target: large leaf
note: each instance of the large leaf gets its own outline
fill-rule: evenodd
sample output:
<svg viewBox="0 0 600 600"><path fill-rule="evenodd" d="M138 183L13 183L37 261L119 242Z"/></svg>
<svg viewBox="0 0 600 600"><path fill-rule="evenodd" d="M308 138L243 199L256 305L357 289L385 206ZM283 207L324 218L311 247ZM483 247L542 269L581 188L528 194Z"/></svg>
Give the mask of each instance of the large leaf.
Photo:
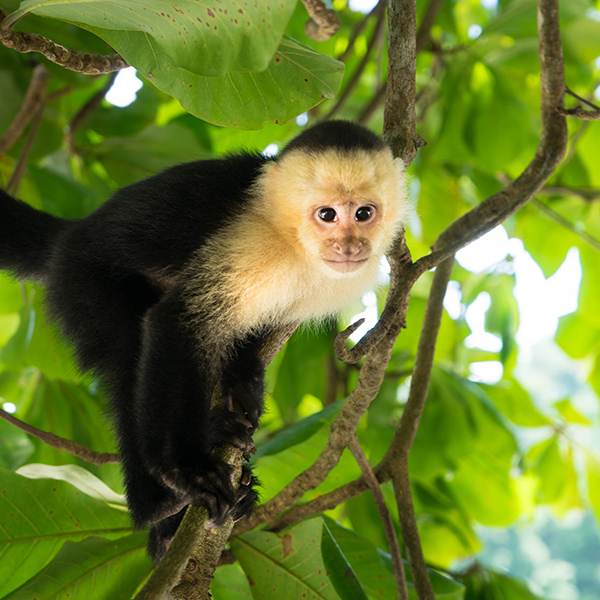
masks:
<svg viewBox="0 0 600 600"><path fill-rule="evenodd" d="M397 593L396 583L392 574L393 568L390 556L379 550L369 541L357 535L331 519L325 518L326 526L367 592L370 598L384 599L396 597ZM462 600L464 593L464 589L462 585L432 570L428 570L429 575L436 598L442 598L448 600ZM411 600L418 600L407 562L403 561L408 584L409 596Z"/></svg>
<svg viewBox="0 0 600 600"><path fill-rule="evenodd" d="M277 598L281 600L295 600L299 598L326 600L336 600L340 599L333 586L329 574L323 562L321 547L323 524L322 518L305 521L293 527L280 536L270 532L254 531L235 538L231 541L231 548L252 584L253 595L256 600Z"/></svg>
<svg viewBox="0 0 600 600"><path fill-rule="evenodd" d="M149 0L142 3L129 0L66 0L24 0L17 11L8 17L8 23L15 22L29 12L74 23L89 29L94 28L97 35L121 52L118 44L114 44L112 32L124 32L139 33L143 37L151 38L170 59L176 67L207 76L221 76L233 71L262 71L267 67L277 47L296 4L296 0L283 0L273 3L240 3L233 0L221 0L215 4L190 0L181 0L174 5L157 0Z"/></svg>
<svg viewBox="0 0 600 600"><path fill-rule="evenodd" d="M233 72L220 77L205 77L176 66L152 38L137 32L110 32L103 35L142 76L146 77L160 89L175 97L189 113L216 125L246 129L258 129L268 122L283 123L318 104L324 99L334 97L340 87L344 72L343 63L318 53L290 38L284 37L269 66L261 72Z"/></svg>
<svg viewBox="0 0 600 600"><path fill-rule="evenodd" d="M113 539L127 535L132 531L128 515L123 511L112 508L106 503L87 496L66 482L45 479L31 480L0 468L1 488L0 503L0 597L14 589L37 573L53 558L67 540L78 541L94 535Z"/></svg>
<svg viewBox="0 0 600 600"><path fill-rule="evenodd" d="M68 542L47 567L14 593L6 597L6 600L30 600L34 598L48 598L82 600L129 600L133 593L152 570L152 565L145 552L146 540L146 532L138 532L117 540L90 538L79 543Z"/></svg>

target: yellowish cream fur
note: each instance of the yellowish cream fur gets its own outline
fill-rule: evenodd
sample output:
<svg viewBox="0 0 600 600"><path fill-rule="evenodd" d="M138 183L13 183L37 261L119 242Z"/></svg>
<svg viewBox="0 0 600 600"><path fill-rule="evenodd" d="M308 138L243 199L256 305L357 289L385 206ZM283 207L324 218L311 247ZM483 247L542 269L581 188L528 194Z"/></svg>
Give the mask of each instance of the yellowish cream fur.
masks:
<svg viewBox="0 0 600 600"><path fill-rule="evenodd" d="M277 162L267 164L255 187L247 210L198 252L190 268L191 276L187 291L188 305L191 315L202 315L202 327L208 335L231 339L266 325L278 325L325 318L340 311L344 306L376 285L381 258L393 243L408 213L404 182L404 167L399 159L394 160L388 149L378 152L355 151L348 154L333 150L311 154L304 151L292 151ZM320 242L311 228L311 216L317 208L335 200L347 199L375 205L382 216L370 237L372 252L364 266L352 273L341 273L326 266L319 253Z"/></svg>

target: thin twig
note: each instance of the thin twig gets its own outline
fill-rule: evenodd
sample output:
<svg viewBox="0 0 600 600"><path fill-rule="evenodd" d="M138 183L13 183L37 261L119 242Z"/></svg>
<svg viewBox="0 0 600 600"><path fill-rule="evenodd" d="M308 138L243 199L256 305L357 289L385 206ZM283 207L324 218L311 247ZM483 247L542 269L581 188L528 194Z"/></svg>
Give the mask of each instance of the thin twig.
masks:
<svg viewBox="0 0 600 600"><path fill-rule="evenodd" d="M117 73L115 72L110 74L104 86L89 99L74 116L71 120L69 127L65 135L68 147L73 155L76 151L75 140L75 133L86 119L100 104L114 83Z"/></svg>
<svg viewBox="0 0 600 600"><path fill-rule="evenodd" d="M430 0L419 27L416 38L416 49L417 53L424 49L425 45L431 40L431 29L435 22L443 4L444 0Z"/></svg>
<svg viewBox="0 0 600 600"><path fill-rule="evenodd" d="M537 195L548 196L556 195L567 196L576 196L581 198L587 202L591 202L600 198L600 189L586 188L570 188L572 187L553 185L555 186L545 186L537 192Z"/></svg>
<svg viewBox="0 0 600 600"><path fill-rule="evenodd" d="M561 215L548 206L535 199L532 199L531 204L535 206L541 211L558 224L571 232L595 249L600 251L600 240L593 237L586 232L581 230L576 226Z"/></svg>
<svg viewBox="0 0 600 600"><path fill-rule="evenodd" d="M42 105L38 107L31 125L30 130L25 143L14 170L6 186L6 191L11 194L16 195L27 164L27 160L43 118L44 105L42 102Z"/></svg>
<svg viewBox="0 0 600 600"><path fill-rule="evenodd" d="M374 28L373 32L365 53L347 85L338 98L335 105L326 117L328 119L334 118L342 108L359 81L365 69L369 62L370 57L373 50L381 41L383 37L385 21L385 16L384 5L382 4L377 7L379 12L377 21Z"/></svg>
<svg viewBox="0 0 600 600"><path fill-rule="evenodd" d="M347 47L342 54L337 59L343 62L347 59L354 47L354 45L359 36L363 31L373 15L378 13L381 8L381 6L385 4L385 0L379 0L379 1L368 14L367 13L356 26L349 39Z"/></svg>
<svg viewBox="0 0 600 600"><path fill-rule="evenodd" d="M75 442L58 436L52 433L42 431L18 419L0 408L0 418L15 426L29 434L39 439L46 444L57 449L64 451L85 461L91 464L98 465L103 465L109 463L120 463L119 455L112 453L101 453L93 451Z"/></svg>
<svg viewBox="0 0 600 600"><path fill-rule="evenodd" d="M6 131L0 139L0 155L4 154L10 149L23 133L28 124L46 100L46 91L50 76L48 69L43 65L37 65L33 70L33 74L24 99L19 111Z"/></svg>
<svg viewBox="0 0 600 600"><path fill-rule="evenodd" d="M394 573L398 590L398 596L399 600L408 600L408 592L401 552L390 513L388 509L378 481L368 461L355 434L349 444L349 448L358 464L366 480L373 498L376 504L379 513L392 558Z"/></svg>

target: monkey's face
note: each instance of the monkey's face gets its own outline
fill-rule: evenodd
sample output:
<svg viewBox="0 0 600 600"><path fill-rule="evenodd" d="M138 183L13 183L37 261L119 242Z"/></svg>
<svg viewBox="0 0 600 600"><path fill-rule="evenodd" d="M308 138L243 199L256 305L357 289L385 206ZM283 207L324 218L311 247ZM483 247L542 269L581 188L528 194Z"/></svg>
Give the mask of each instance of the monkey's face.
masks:
<svg viewBox="0 0 600 600"><path fill-rule="evenodd" d="M394 159L389 149L378 151L328 149L317 152L294 150L275 164L268 165L261 181L259 211L260 218L269 223L287 243L294 256L302 257L308 270L314 269L328 277L343 278L361 274L366 266L377 262L392 244L408 211L404 192L404 170L401 162Z"/></svg>
<svg viewBox="0 0 600 600"><path fill-rule="evenodd" d="M309 218L312 234L317 238L320 258L326 266L340 273L351 273L360 269L367 264L372 252L372 245L371 240L379 228L381 217L381 210L375 203L368 200L361 200L351 199L345 200L339 199L313 209Z"/></svg>

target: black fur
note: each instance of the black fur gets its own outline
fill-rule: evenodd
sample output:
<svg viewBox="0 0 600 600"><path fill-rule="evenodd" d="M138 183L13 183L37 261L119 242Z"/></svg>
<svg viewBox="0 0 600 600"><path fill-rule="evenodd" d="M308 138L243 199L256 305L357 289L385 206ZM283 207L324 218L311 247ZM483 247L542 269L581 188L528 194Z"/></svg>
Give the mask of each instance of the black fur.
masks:
<svg viewBox="0 0 600 600"><path fill-rule="evenodd" d="M152 534L149 549L156 561L162 556L189 502L205 504L215 525L227 517L250 513L257 495L249 481L236 496L230 481L230 468L211 454L216 447L229 443L247 452L253 449L252 436L262 412L264 368L258 356L263 336L255 335L239 341L217 373L202 368L202 349L182 317L185 311L178 278L197 249L244 208L249 199L246 194L267 159L259 154L243 154L222 159L185 164L120 190L98 210L79 221L67 221L36 210L0 190L0 266L23 278L40 280L46 285L48 309L74 346L80 366L97 374L108 391L116 424L129 507L136 527L151 525ZM215 384L222 383L224 406L209 408ZM246 419L233 410L236 404L247 413Z"/></svg>
<svg viewBox="0 0 600 600"><path fill-rule="evenodd" d="M308 128L290 142L286 146L280 154L280 158L292 150L301 150L314 153L332 148L344 151L354 150L379 151L385 149L386 145L382 138L364 127L349 121L340 120L324 121L317 126Z"/></svg>
<svg viewBox="0 0 600 600"><path fill-rule="evenodd" d="M93 214L76 221L68 221L37 211L0 190L0 266L20 277L40 280L46 285L48 308L74 346L80 366L97 374L108 391L114 413L129 506L136 527L151 526L149 549L155 560L161 559L190 502L206 505L213 523L220 524L230 515L238 519L250 512L256 500L251 474L245 469L237 494L230 483L230 467L214 456L213 449L229 443L247 453L253 450L252 438L262 412L264 367L258 355L266 330L238 339L220 355L191 325L182 282L193 256L252 201L249 191L268 159L259 154L246 153L219 160L202 161L177 166L148 179L122 189ZM282 152L299 149L321 151L327 148L379 150L385 147L381 139L364 128L346 122L327 122L305 131ZM222 392L223 404L211 409L212 393L218 383Z"/></svg>

